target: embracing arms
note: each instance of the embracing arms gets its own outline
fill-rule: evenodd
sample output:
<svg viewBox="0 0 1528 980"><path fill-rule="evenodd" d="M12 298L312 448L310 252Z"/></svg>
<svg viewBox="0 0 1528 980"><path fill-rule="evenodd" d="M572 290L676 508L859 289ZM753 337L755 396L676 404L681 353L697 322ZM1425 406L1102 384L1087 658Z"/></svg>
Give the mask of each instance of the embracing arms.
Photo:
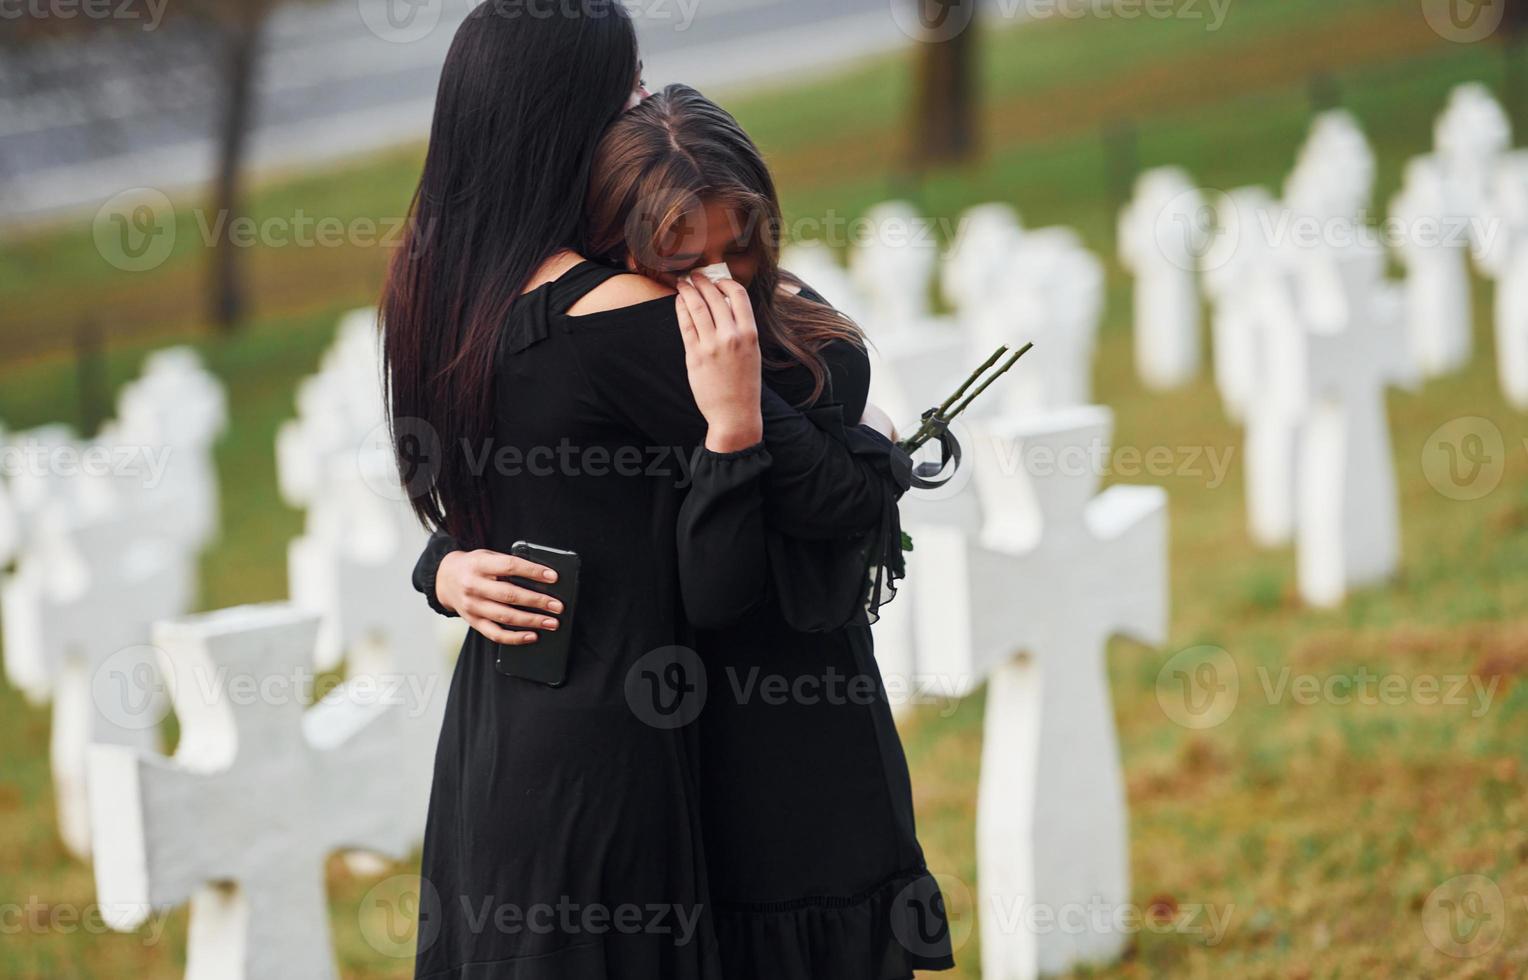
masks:
<svg viewBox="0 0 1528 980"><path fill-rule="evenodd" d="M718 288L707 280L682 284L674 305L677 320L579 332L582 356L592 380L620 377L620 383L602 386L613 408L655 445L704 446L695 452L691 488L679 518L678 533L681 583L690 617L699 626L719 626L734 621L767 592L766 527L801 540L843 541L876 526L898 493L877 469L767 387L761 388L757 337L746 293L736 282ZM501 577L525 572L505 571L509 557L486 551L464 552L448 535L435 534L416 567L414 584L440 613L460 615L476 630L498 643L534 642L537 615L527 619Z"/></svg>

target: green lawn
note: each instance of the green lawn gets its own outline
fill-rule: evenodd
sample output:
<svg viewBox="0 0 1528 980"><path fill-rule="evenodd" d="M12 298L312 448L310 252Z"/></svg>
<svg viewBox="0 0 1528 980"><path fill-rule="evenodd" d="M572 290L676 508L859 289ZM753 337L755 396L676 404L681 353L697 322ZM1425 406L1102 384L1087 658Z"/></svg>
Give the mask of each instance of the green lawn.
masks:
<svg viewBox="0 0 1528 980"><path fill-rule="evenodd" d="M790 217L854 216L891 194L908 194L936 219L989 199L1012 201L1032 224L1072 224L1109 263L1109 305L1097 366L1097 391L1116 412L1118 447L1197 447L1238 454L1223 486L1189 474L1157 480L1172 495L1172 640L1160 651L1119 642L1109 662L1131 802L1135 901L1144 908L1215 906L1231 916L1219 943L1186 931L1145 932L1125 962L1098 975L1214 977L1518 976L1528 970L1528 825L1523 782L1528 759L1528 695L1516 680L1528 666L1528 424L1503 403L1495 381L1488 288L1478 289L1478 356L1468 371L1390 400L1405 527L1405 570L1393 586L1356 595L1338 612L1307 611L1294 598L1292 553L1255 551L1246 536L1238 430L1225 420L1208 379L1170 396L1142 392L1131 371L1128 282L1114 261L1105 128L1122 117L1136 120L1140 164L1180 163L1214 189L1282 181L1309 120L1311 74L1331 69L1345 102L1366 124L1380 159L1380 214L1407 157L1429 149L1432 121L1453 84L1474 78L1500 88L1503 64L1497 47L1450 45L1429 34L1412 0L1239 0L1217 33L1192 20L1079 20L1042 24L984 39L987 143L981 162L914 182L897 163L910 64L895 57L798 90L736 100L737 111L777 166ZM272 443L299 378L314 369L339 313L374 296L383 257L380 249L260 250L250 256L260 294L255 321L237 337L207 339L185 297L193 294L200 257L188 202L182 204L182 250L159 272L137 276L113 271L94 252L88 228L72 227L0 244L0 343L16 353L0 370L0 417L10 429L74 417L77 395L66 333L81 313L97 309L113 331L107 371L113 385L131 376L144 352L167 338L194 338L231 390L234 427L218 452L224 487L224 538L205 563L204 603L211 607L284 595L284 547L302 520L276 497ZM0 687L1 900L68 908L92 901L91 875L56 843L46 758L48 715ZM949 711L929 707L906 727L923 839L935 870L974 884L972 813L983 710L980 695ZM181 971L185 913L176 912L163 941L52 928L0 941L0 975L28 977L175 977ZM405 207L420 156L416 147L335 172L261 184L252 205L256 216L390 217ZM1490 419L1508 450L1502 485L1481 500L1460 503L1435 492L1421 468L1430 433L1460 415ZM1198 732L1175 725L1158 700L1158 675L1176 651L1199 645L1223 647L1237 667L1241 696L1225 723ZM1503 937L1489 953L1469 960L1444 956L1429 941L1433 888L1464 873L1489 875L1501 890ZM1369 674L1477 682L1492 691L1488 704L1306 704L1278 686L1285 672L1322 683ZM362 939L356 911L371 881L353 878L336 862L331 868L335 934L348 978L408 977L408 964L376 955ZM978 976L975 937L961 950L961 977Z"/></svg>

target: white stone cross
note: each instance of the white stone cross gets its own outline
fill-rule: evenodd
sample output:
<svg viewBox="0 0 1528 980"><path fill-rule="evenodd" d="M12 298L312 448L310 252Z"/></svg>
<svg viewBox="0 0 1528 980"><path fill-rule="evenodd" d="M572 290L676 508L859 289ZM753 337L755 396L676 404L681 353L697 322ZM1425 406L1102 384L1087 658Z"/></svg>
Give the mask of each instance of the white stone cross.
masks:
<svg viewBox="0 0 1528 980"><path fill-rule="evenodd" d="M194 595L195 565L175 543L142 535L135 512L121 511L86 520L70 517L62 507L43 510L15 573L0 586L6 667L8 678L34 705L52 701L51 765L61 838L69 851L82 859L90 854L89 812L85 801L85 756L91 742L157 749L162 715L156 667L145 647L154 620L186 613Z"/></svg>
<svg viewBox="0 0 1528 980"><path fill-rule="evenodd" d="M952 676L988 677L978 815L978 876L983 928L983 976L995 980L1033 977L1109 960L1122 953L1130 937L1107 927L1049 931L1001 927L996 917L1037 911L1058 917L1075 908L1122 909L1130 900L1126 799L1104 657L1109 639L1120 634L1154 646L1165 643L1168 617L1167 518L1165 491L1149 487L1114 487L1098 495L1100 456L1108 451L1113 416L1103 407L1084 407L1025 420L1010 418L988 422L996 447L977 472L988 522L979 540L950 529L923 534L922 560L939 571L918 592L920 641Z"/></svg>
<svg viewBox="0 0 1528 980"><path fill-rule="evenodd" d="M288 547L289 589L293 604L321 616L314 659L322 671L345 666L350 679L366 678L397 693L402 706L402 739L396 759L399 810L407 815L412 841L422 840L429 792L448 683L442 623L413 591L410 574L427 537L414 514L400 480L385 420L376 312L367 308L346 315L318 373L302 381L298 395L299 417L282 426L277 441L279 484L288 503L307 509L306 532ZM367 862L352 858L352 868L361 869Z"/></svg>
<svg viewBox="0 0 1528 980"><path fill-rule="evenodd" d="M1314 120L1306 141L1300 149L1296 163L1286 180L1283 191L1283 201L1295 214L1322 220L1335 219L1357 222L1372 203L1377 163L1374 153L1356 117L1343 108L1320 113Z"/></svg>
<svg viewBox="0 0 1528 980"><path fill-rule="evenodd" d="M360 848L401 859L406 851L394 764L398 742L397 707L334 693L309 710L301 694L311 673L317 618L285 605L240 608L162 624L154 631L183 735L171 760L112 746L93 747L90 759L90 798L94 814L97 892L108 926L125 932L137 928L156 909L191 902L187 980L329 980L335 976L324 874L329 853Z"/></svg>
<svg viewBox="0 0 1528 980"><path fill-rule="evenodd" d="M9 492L16 523L16 534L12 546L13 557L20 554L41 524L40 514L48 510L64 510L69 514L87 513L91 510L81 485L83 481L64 475L68 470L63 464L65 459L76 463L88 447L71 427L58 423L8 434L6 440L7 454L14 456L9 481Z"/></svg>
<svg viewBox="0 0 1528 980"><path fill-rule="evenodd" d="M1313 322L1306 343L1309 407L1301 438L1297 507L1298 580L1301 596L1314 606L1335 607L1342 602L1350 588L1381 583L1395 574L1400 562L1400 522L1398 497L1385 394L1390 387L1411 385L1416 379L1403 339L1402 301L1396 286L1383 278L1383 254L1377 249L1354 248L1336 267L1346 302L1342 316Z"/></svg>
<svg viewBox="0 0 1528 980"><path fill-rule="evenodd" d="M386 423L377 313L367 307L347 314L341 321L335 341L324 355L319 372L300 381L297 392L298 417L283 424L277 435L277 472L279 490L287 504L298 509L309 507L320 494L331 471L328 462L336 456L352 455L370 434Z"/></svg>
<svg viewBox="0 0 1528 980"><path fill-rule="evenodd" d="M931 224L909 203L892 201L878 204L864 215L862 239L849 254L850 276L864 299L868 322L861 324L873 335L911 328L929 315L940 245Z"/></svg>
<svg viewBox="0 0 1528 980"><path fill-rule="evenodd" d="M8 481L3 473L0 473L0 569L4 569L15 557L20 540L21 532L18 511L13 501ZM4 449L6 438L3 428L0 428L0 452Z"/></svg>
<svg viewBox="0 0 1528 980"><path fill-rule="evenodd" d="M1457 86L1450 94L1449 101L1434 125L1434 145L1440 170L1451 204L1449 209L1470 219L1490 211L1491 183L1501 158L1512 147L1512 127L1510 119L1489 88L1479 83L1468 83ZM1483 226L1472 223L1469 227L1472 235L1481 231Z"/></svg>
<svg viewBox="0 0 1528 980"><path fill-rule="evenodd" d="M1271 548L1289 545L1294 539L1296 521L1295 502L1299 439L1309 400L1306 380L1308 313L1301 301L1300 277L1281 255L1258 269L1250 282L1254 373L1246 404L1244 457L1246 498L1250 536L1257 545Z"/></svg>
<svg viewBox="0 0 1528 980"><path fill-rule="evenodd" d="M1418 156L1407 163L1402 191L1392 200L1389 217L1399 231L1397 251L1408 272L1405 283L1406 330L1412 360L1425 377L1448 374L1467 366L1472 353L1473 317L1467 260L1469 216L1456 210L1442 167L1436 157Z"/></svg>
<svg viewBox="0 0 1528 980"><path fill-rule="evenodd" d="M973 353L985 357L1002 344L1016 351L1031 342L1036 346L983 398L992 400L983 409L1020 413L1091 404L1094 355L1104 308L1105 282L1103 266L1070 228L1056 227L1028 231L1012 243L1002 273L987 299L964 318L973 339Z"/></svg>
<svg viewBox="0 0 1528 980"><path fill-rule="evenodd" d="M988 302L1002 283L1003 276L1013 268L1010 258L1024 232L1019 216L1011 206L999 202L974 206L962 214L954 235L941 260L940 287L945 302L962 316L980 308Z"/></svg>
<svg viewBox="0 0 1528 980"><path fill-rule="evenodd" d="M1498 375L1505 397L1517 410L1528 412L1528 152L1516 151L1505 155L1496 173L1486 225L1492 232L1478 243L1475 251L1477 264L1496 281L1494 319Z"/></svg>
<svg viewBox="0 0 1528 980"><path fill-rule="evenodd" d="M190 553L198 552L211 543L219 532L219 486L212 445L226 431L228 418L226 394L220 381L203 367L199 357L191 348L163 348L149 356L140 376L125 386L118 397L116 418L103 430L100 443L133 449L137 454L136 464L119 481L118 491L138 498L130 503L140 512L143 532L161 535L181 543ZM148 452L165 452L163 471L156 473L149 465Z"/></svg>
<svg viewBox="0 0 1528 980"><path fill-rule="evenodd" d="M1276 202L1266 189L1255 186L1234 189L1216 200L1217 232L1202 261L1205 293L1211 301L1212 363L1215 383L1228 416L1237 422L1244 421L1256 385L1257 359L1258 277L1267 273L1274 258L1269 236L1277 210Z"/></svg>
<svg viewBox="0 0 1528 980"><path fill-rule="evenodd" d="M288 563L292 603L322 617L315 658L321 670L339 666L348 651L347 677L365 677L396 694L402 709L402 739L393 765L401 791L396 806L407 815L411 842L422 842L434 761L449 683L448 666L435 617L412 588L412 569L428 538L405 500L385 489L397 486L396 468L389 445L332 458L325 488L308 511L308 533L289 544Z"/></svg>
<svg viewBox="0 0 1528 980"><path fill-rule="evenodd" d="M943 402L983 359L975 356L964 335L953 322L924 319L914 326L884 334L871 333L872 376L869 400L888 413L904 437L916 430L922 412ZM916 545L925 525L974 520L977 511L973 495L960 491L969 481L969 472L958 473L953 483L936 491L911 491L902 498L900 510L903 530L914 538L915 549L907 558L907 577L900 582L896 599L882 608L881 618L874 628L877 661L898 712L908 706L895 698L898 691L914 692L921 684L914 630L916 592L927 575ZM969 442L969 428L957 427L957 436Z"/></svg>
<svg viewBox="0 0 1528 980"><path fill-rule="evenodd" d="M1209 224L1202 196L1185 172L1173 166L1145 171L1137 180L1134 199L1120 214L1118 234L1120 261L1134 276L1134 336L1137 373L1149 390L1169 390L1188 383L1199 374L1202 356L1200 299L1195 281L1199 259L1208 243Z"/></svg>
<svg viewBox="0 0 1528 980"><path fill-rule="evenodd" d="M780 262L782 268L794 274L826 300L832 306L861 326L865 326L866 308L847 272L829 246L817 241L801 241L788 246L782 250Z"/></svg>

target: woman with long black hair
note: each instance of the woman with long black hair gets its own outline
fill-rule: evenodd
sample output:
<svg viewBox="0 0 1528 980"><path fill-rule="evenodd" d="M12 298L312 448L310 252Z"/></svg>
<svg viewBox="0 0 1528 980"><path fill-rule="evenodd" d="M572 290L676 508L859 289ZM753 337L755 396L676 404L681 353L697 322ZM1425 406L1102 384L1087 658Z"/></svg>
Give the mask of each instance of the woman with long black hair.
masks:
<svg viewBox="0 0 1528 980"><path fill-rule="evenodd" d="M714 540L756 540L765 472L777 507L849 532L864 516L884 513L893 488L760 382L760 346L750 318L681 331L674 291L640 276L617 274L579 256L592 160L604 128L641 96L635 33L619 1L581 0L540 18L517 6L484 4L463 22L444 67L432 133L407 239L395 257L382 307L392 423L400 460L414 469L427 460L432 478L413 502L420 517L489 563L483 599L498 609L493 622L474 623L453 676L436 762L422 867L427 898L415 973L422 978L705 980L727 976L717 952L702 834L698 728L644 717L628 696L628 684L651 656L696 642L681 600L676 542L683 527ZM555 630L561 606L505 578L538 579L545 570L505 554L522 538L578 553L583 566L566 682L555 688L495 671L497 647L531 643L539 630ZM728 491L687 497L692 481ZM734 284L730 302L748 304L748 294Z"/></svg>

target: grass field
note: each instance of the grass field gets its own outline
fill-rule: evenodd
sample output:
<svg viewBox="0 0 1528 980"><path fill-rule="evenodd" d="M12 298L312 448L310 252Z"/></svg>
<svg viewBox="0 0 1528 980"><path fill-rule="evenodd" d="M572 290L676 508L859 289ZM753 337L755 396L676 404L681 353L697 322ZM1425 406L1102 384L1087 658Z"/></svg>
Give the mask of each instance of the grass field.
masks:
<svg viewBox="0 0 1528 980"><path fill-rule="evenodd" d="M1528 667L1528 420L1505 406L1495 380L1488 288L1477 288L1477 358L1466 372L1390 399L1404 522L1404 573L1392 586L1355 595L1340 612L1311 612L1294 599L1292 553L1257 551L1246 538L1238 430L1226 421L1208 379L1169 396L1142 392L1131 369L1128 282L1113 260L1107 128L1134 121L1140 165L1183 164L1208 188L1280 182L1309 123L1311 77L1326 73L1369 131L1380 160L1379 212L1396 186L1404 159L1430 148L1432 122L1454 83L1477 79L1500 89L1504 61L1495 45L1450 45L1427 28L1414 1L1239 0L1218 32L1198 20L1093 18L1044 23L985 37L985 151L979 163L914 181L899 165L910 62L895 57L795 90L735 100L738 113L772 158L792 217L853 216L890 195L909 196L938 219L988 199L1012 201L1032 224L1072 224L1109 262L1109 305L1097 366L1097 392L1117 413L1117 447L1194 447L1237 456L1223 485L1186 473L1152 480L1171 492L1173 595L1171 642L1160 651L1119 642L1109 662L1131 806L1135 903L1158 910L1210 905L1230 915L1219 942L1187 930L1143 932L1125 962L1097 972L1104 977L1507 977L1528 974L1528 694L1518 678ZM272 445L276 425L291 414L295 381L313 370L339 313L373 298L384 256L380 248L254 249L257 317L240 335L208 340L190 303L200 276L193 201L182 201L178 252L153 274L121 274L100 260L85 224L0 243L0 419L11 429L74 417L78 396L67 340L82 314L96 310L112 332L107 374L114 385L133 375L144 352L167 340L194 340L229 386L235 423L218 453L224 488L224 538L204 564L207 607L285 595L284 550L302 518L277 502ZM55 837L47 761L48 715L0 687L0 902L66 911L92 902L90 870L67 858ZM934 869L974 885L973 806L983 713L979 694L951 710L926 708L906 726L923 841ZM173 978L183 969L184 909L156 943L88 928L25 928L0 942L0 976ZM414 147L335 172L262 183L252 203L256 217L390 218L405 208L421 154ZM1485 418L1501 432L1506 455L1500 487L1475 501L1453 500L1432 488L1422 466L1435 429L1467 415ZM1160 672L1175 652L1204 644L1225 649L1241 683L1235 710L1217 727L1194 731L1172 722L1158 698ZM1474 873L1493 880L1503 901L1488 908L1501 940L1473 959L1447 956L1428 939L1441 920L1428 895L1445 881ZM380 956L364 942L356 910L373 880L353 878L337 860L331 867L335 936L347 978L408 977L408 962ZM1298 678L1329 688L1366 675L1394 676L1407 695L1374 705L1296 696ZM1470 695L1438 704L1423 693L1430 679ZM960 977L978 976L976 936L962 948Z"/></svg>

